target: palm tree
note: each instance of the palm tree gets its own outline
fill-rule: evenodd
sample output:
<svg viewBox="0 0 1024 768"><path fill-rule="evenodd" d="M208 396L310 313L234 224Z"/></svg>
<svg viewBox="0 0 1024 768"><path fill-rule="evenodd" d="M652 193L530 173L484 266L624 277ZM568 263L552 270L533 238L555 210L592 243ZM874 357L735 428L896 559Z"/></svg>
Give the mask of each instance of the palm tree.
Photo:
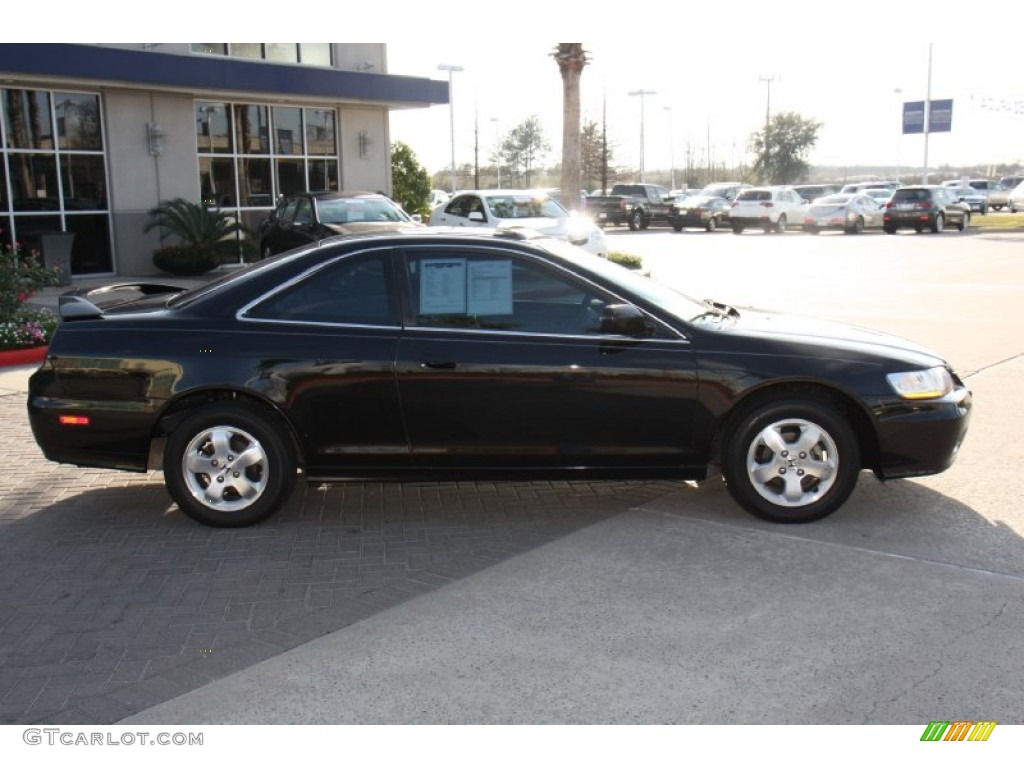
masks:
<svg viewBox="0 0 1024 768"><path fill-rule="evenodd" d="M558 64L563 82L563 137L561 187L563 204L572 210L580 207L579 192L581 187L580 94L580 80L583 69L588 62L587 52L583 50L581 43L559 43L553 55Z"/></svg>
<svg viewBox="0 0 1024 768"><path fill-rule="evenodd" d="M238 242L232 235L245 232L244 226L229 214L182 198L177 198L164 202L147 212L150 218L144 229L144 233L158 227L161 231L161 243L168 234L177 238L178 243L158 249L153 256L157 266L164 270L180 274L197 274L207 271L217 265L222 255L227 255L238 248Z"/></svg>

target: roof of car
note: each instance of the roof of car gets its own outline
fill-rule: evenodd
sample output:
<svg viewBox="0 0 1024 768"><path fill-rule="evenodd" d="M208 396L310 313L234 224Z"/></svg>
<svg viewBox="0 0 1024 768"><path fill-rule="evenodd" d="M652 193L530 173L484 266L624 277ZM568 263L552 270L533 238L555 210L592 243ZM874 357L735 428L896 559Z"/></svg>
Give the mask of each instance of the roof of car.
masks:
<svg viewBox="0 0 1024 768"><path fill-rule="evenodd" d="M318 199L347 199L368 197L373 198L380 198L391 199L386 195L379 192L351 190L349 191L312 191L296 192L287 196L295 196L299 195L308 196Z"/></svg>

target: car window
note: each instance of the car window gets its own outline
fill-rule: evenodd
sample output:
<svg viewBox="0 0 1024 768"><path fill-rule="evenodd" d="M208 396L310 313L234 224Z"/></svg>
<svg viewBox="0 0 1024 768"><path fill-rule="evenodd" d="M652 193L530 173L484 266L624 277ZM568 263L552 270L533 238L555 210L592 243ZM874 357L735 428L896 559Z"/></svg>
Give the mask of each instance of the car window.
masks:
<svg viewBox="0 0 1024 768"><path fill-rule="evenodd" d="M294 215L294 224L309 224L313 222L312 203L307 197L300 197L296 199L296 207Z"/></svg>
<svg viewBox="0 0 1024 768"><path fill-rule="evenodd" d="M513 254L426 251L408 255L406 263L415 324L422 327L472 329L566 335L600 335L601 312L610 299L591 287L553 269Z"/></svg>
<svg viewBox="0 0 1024 768"><path fill-rule="evenodd" d="M465 195L461 195L451 200L444 210L446 214L459 217L467 217L470 197Z"/></svg>
<svg viewBox="0 0 1024 768"><path fill-rule="evenodd" d="M390 262L386 253L345 258L312 273L255 305L244 314L249 318L338 324L399 325L396 301L388 275Z"/></svg>
<svg viewBox="0 0 1024 768"><path fill-rule="evenodd" d="M489 195L486 202L494 216L498 218L535 218L539 217L558 218L564 218L568 216L567 211L550 197L518 194Z"/></svg>
<svg viewBox="0 0 1024 768"><path fill-rule="evenodd" d="M737 201L771 201L771 192L766 190L748 190L740 193L736 198Z"/></svg>
<svg viewBox="0 0 1024 768"><path fill-rule="evenodd" d="M298 205L298 198L290 198L280 205L277 211L276 216L279 222L289 224L293 222L297 205Z"/></svg>

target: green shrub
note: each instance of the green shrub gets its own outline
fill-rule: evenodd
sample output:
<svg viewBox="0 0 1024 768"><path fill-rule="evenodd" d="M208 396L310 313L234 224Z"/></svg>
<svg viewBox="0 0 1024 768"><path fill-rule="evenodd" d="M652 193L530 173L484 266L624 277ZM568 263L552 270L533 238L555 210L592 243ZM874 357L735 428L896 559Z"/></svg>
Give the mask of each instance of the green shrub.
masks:
<svg viewBox="0 0 1024 768"><path fill-rule="evenodd" d="M608 259L629 269L638 270L642 268L642 259L638 256L622 252L613 251L608 253Z"/></svg>

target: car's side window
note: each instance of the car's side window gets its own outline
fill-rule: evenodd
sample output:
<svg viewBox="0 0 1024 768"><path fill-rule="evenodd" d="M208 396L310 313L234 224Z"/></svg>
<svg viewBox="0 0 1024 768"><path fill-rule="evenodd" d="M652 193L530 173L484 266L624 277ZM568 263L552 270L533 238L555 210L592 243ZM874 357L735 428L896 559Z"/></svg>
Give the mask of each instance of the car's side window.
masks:
<svg viewBox="0 0 1024 768"><path fill-rule="evenodd" d="M467 217L467 206L468 198L465 196L459 196L450 202L445 209L444 213L454 216L463 217Z"/></svg>
<svg viewBox="0 0 1024 768"><path fill-rule="evenodd" d="M387 252L348 257L315 272L252 307L245 315L249 318L338 324L399 325L397 305L389 276L390 262Z"/></svg>
<svg viewBox="0 0 1024 768"><path fill-rule="evenodd" d="M311 202L308 198L300 197L297 201L294 218L294 223L302 225L311 223L313 219Z"/></svg>
<svg viewBox="0 0 1024 768"><path fill-rule="evenodd" d="M563 335L599 335L602 309L611 301L610 297L550 267L512 253L475 253L462 251L449 253L432 251L408 255L406 262L415 325L422 327L472 329Z"/></svg>
<svg viewBox="0 0 1024 768"><path fill-rule="evenodd" d="M279 222L285 224L289 224L293 222L298 199L296 198L291 198L281 205L279 208L276 216Z"/></svg>

